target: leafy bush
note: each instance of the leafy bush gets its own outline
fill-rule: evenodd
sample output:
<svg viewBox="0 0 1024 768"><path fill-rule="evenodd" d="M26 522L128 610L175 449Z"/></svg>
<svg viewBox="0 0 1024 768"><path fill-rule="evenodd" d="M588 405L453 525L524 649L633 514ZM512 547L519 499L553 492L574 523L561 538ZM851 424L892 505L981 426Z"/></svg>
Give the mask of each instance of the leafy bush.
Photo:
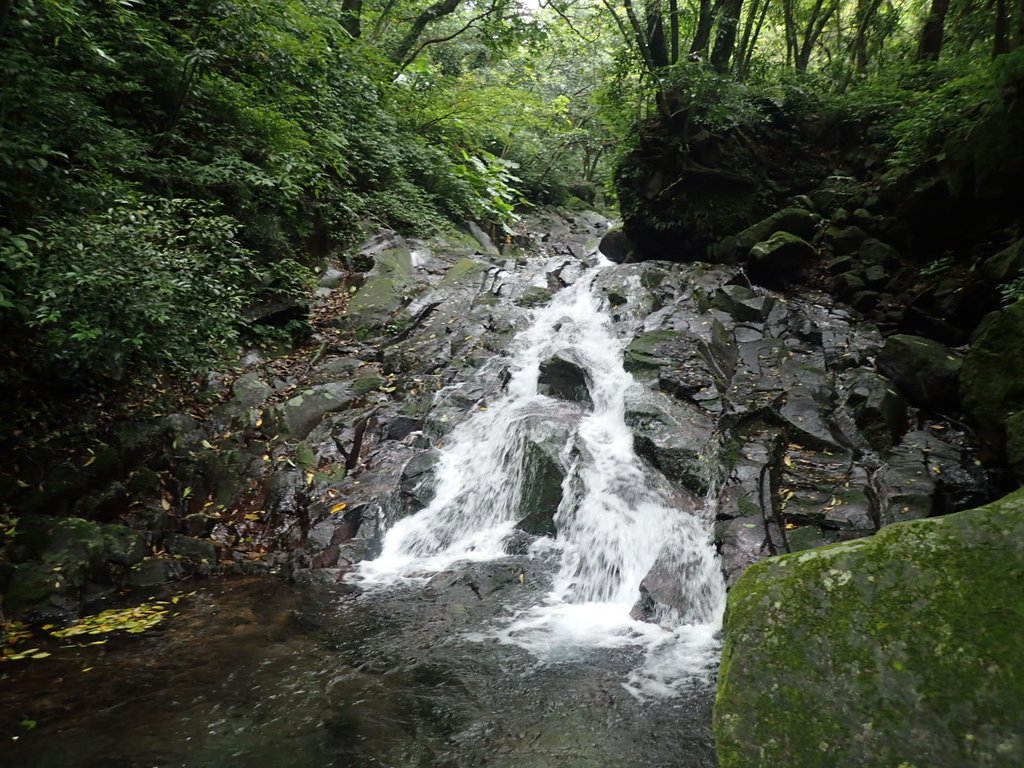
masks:
<svg viewBox="0 0 1024 768"><path fill-rule="evenodd" d="M238 222L193 200L123 200L102 212L64 221L53 221L27 238L9 236L0 253L9 313L15 310L36 338L43 361L72 378L81 376L120 379L128 372L149 366L189 372L215 360L239 339L241 310L273 283L293 291L302 269L293 263L278 264L272 269L258 267L252 253L237 242Z"/></svg>

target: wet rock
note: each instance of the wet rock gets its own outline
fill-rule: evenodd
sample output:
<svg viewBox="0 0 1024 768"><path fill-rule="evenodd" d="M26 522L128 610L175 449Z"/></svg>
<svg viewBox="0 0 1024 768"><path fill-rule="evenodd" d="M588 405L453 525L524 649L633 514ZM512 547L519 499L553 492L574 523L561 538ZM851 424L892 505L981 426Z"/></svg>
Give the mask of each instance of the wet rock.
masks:
<svg viewBox="0 0 1024 768"><path fill-rule="evenodd" d="M696 354L699 347L699 340L684 332L666 329L644 333L636 337L627 347L624 353L624 368L639 378L649 378L657 375L662 368L671 366L678 361L691 358Z"/></svg>
<svg viewBox="0 0 1024 768"><path fill-rule="evenodd" d="M855 423L870 445L877 450L885 450L891 447L899 436L905 431L907 420L907 405L890 381L870 371L857 369L843 379L845 394L844 403L853 412Z"/></svg>
<svg viewBox="0 0 1024 768"><path fill-rule="evenodd" d="M107 561L118 565L132 566L144 559L147 549L145 539L137 532L125 526L113 524L102 525L102 533L104 541L104 556Z"/></svg>
<svg viewBox="0 0 1024 768"><path fill-rule="evenodd" d="M524 454L524 471L518 515L520 519L516 525L517 529L534 536L547 536L552 538L557 534L554 518L562 498L562 484L566 473L555 456L553 456L542 446L529 441Z"/></svg>
<svg viewBox="0 0 1024 768"><path fill-rule="evenodd" d="M982 272L986 279L995 284L1000 284L1013 279L1019 275L1024 274L1024 238L1017 241L1009 247L995 254L982 263Z"/></svg>
<svg viewBox="0 0 1024 768"><path fill-rule="evenodd" d="M798 236L785 232L777 232L767 240L756 244L751 248L747 263L753 278L761 280L775 281L789 277L801 271L816 258L817 254L813 246Z"/></svg>
<svg viewBox="0 0 1024 768"><path fill-rule="evenodd" d="M687 555L677 551L666 551L659 556L640 584L640 597L632 608L630 614L633 619L671 625L707 621L718 598L712 587L714 581L703 577L702 570L707 567L706 561L694 555ZM694 590L694 584L700 585L700 589Z"/></svg>
<svg viewBox="0 0 1024 768"><path fill-rule="evenodd" d="M857 266L857 262L852 256L846 255L842 255L831 259L826 262L826 268L831 275L840 275L844 273L852 272Z"/></svg>
<svg viewBox="0 0 1024 768"><path fill-rule="evenodd" d="M419 453L407 462L401 471L399 483L400 491L405 504L404 514L412 514L428 506L435 496L436 480L434 473L439 457L438 451L432 449Z"/></svg>
<svg viewBox="0 0 1024 768"><path fill-rule="evenodd" d="M857 252L861 244L867 239L867 235L860 227L854 226L843 227L837 226L830 226L825 233L826 237L832 242L834 250L837 255Z"/></svg>
<svg viewBox="0 0 1024 768"><path fill-rule="evenodd" d="M328 267L319 277L317 281L317 285L323 288L334 289L341 285L346 280L346 273L333 267Z"/></svg>
<svg viewBox="0 0 1024 768"><path fill-rule="evenodd" d="M1012 470L1017 474L1018 478L1024 479L1024 409L1013 413L1005 419L1006 436L1006 453L1008 462Z"/></svg>
<svg viewBox="0 0 1024 768"><path fill-rule="evenodd" d="M785 233L807 241L813 238L821 220L819 216L803 208L793 207L781 210L741 232L735 238L735 257L740 260L745 259L757 243L769 240L776 233Z"/></svg>
<svg viewBox="0 0 1024 768"><path fill-rule="evenodd" d="M422 419L402 415L398 415L387 420L384 425L382 431L382 439L387 440L403 440L411 434L422 430L424 425Z"/></svg>
<svg viewBox="0 0 1024 768"><path fill-rule="evenodd" d="M342 410L352 403L352 391L349 383L337 382L315 386L302 391L277 408L284 426L290 435L296 438L305 438L327 413Z"/></svg>
<svg viewBox="0 0 1024 768"><path fill-rule="evenodd" d="M788 433L794 440L807 445L825 450L841 450L845 441L841 433L835 426L830 417L835 405L830 399L832 394L830 390L804 384L800 384L790 388L784 397L777 412L787 427Z"/></svg>
<svg viewBox="0 0 1024 768"><path fill-rule="evenodd" d="M901 263L900 253L894 248L886 243L873 238L868 238L861 243L858 251L860 261L870 265L878 265L889 268L895 268Z"/></svg>
<svg viewBox="0 0 1024 768"><path fill-rule="evenodd" d="M755 517L742 517L721 522L716 526L715 543L722 561L723 576L727 585L731 587L746 569L763 559L777 553L770 545L763 521Z"/></svg>
<svg viewBox="0 0 1024 768"><path fill-rule="evenodd" d="M180 562L173 559L158 557L153 557L145 559L133 567L129 574L129 584L134 587L141 588L153 587L171 581L177 581L184 577L184 568Z"/></svg>
<svg viewBox="0 0 1024 768"><path fill-rule="evenodd" d="M589 378L585 369L574 361L565 356L557 355L540 364L540 371L538 379L538 392L552 397L583 404L589 407L594 407L589 391Z"/></svg>
<svg viewBox="0 0 1024 768"><path fill-rule="evenodd" d="M1024 695L1024 679L1006 670L1024 668L1024 650L1007 616L1024 615L1024 589L1008 589L1007 574L1021 574L1024 563L1024 491L977 510L885 528L874 537L767 561L749 568L730 593L714 725L719 762L734 768L773 766L865 765L922 765L952 767L986 764L1012 766L1024 763L1024 744L1019 737L1019 703ZM779 704L780 691L785 693L785 707Z"/></svg>
<svg viewBox="0 0 1024 768"><path fill-rule="evenodd" d="M234 407L242 410L254 407L262 403L273 394L273 388L261 379L257 373L249 372L238 377L232 385L233 396L231 402Z"/></svg>
<svg viewBox="0 0 1024 768"><path fill-rule="evenodd" d="M831 289L841 298L847 300L851 299L856 295L864 291L867 287L867 283L859 271L852 271L840 274L830 283Z"/></svg>
<svg viewBox="0 0 1024 768"><path fill-rule="evenodd" d="M137 532L121 525L103 524L76 518L56 518L40 516L27 516L19 519L17 533L6 554L14 564L4 595L4 608L11 616L26 613L42 618L65 618L77 614L88 585L93 582L110 584L112 579L110 565L129 566L141 560L145 553L145 542Z"/></svg>
<svg viewBox="0 0 1024 768"><path fill-rule="evenodd" d="M758 293L751 288L739 285L726 285L717 291L713 300L713 306L723 310L740 322L762 322L767 318L775 304L775 300L772 296L762 293Z"/></svg>
<svg viewBox="0 0 1024 768"><path fill-rule="evenodd" d="M621 263L625 262L634 249L621 224L616 224L607 231L602 238L598 247L601 253L609 260L615 263Z"/></svg>
<svg viewBox="0 0 1024 768"><path fill-rule="evenodd" d="M167 538L165 543L168 552L198 563L215 564L217 560L217 549L212 541L192 538L181 534L170 534Z"/></svg>
<svg viewBox="0 0 1024 768"><path fill-rule="evenodd" d="M465 282L469 282L485 273L491 264L476 258L467 257L457 260L447 271L438 285L444 288L455 286Z"/></svg>
<svg viewBox="0 0 1024 768"><path fill-rule="evenodd" d="M873 485L876 491L880 525L950 513L974 506L985 501L989 491L979 467L970 461L964 450L941 439L930 430L920 430L907 433L886 457L887 461L875 474Z"/></svg>
<svg viewBox="0 0 1024 768"><path fill-rule="evenodd" d="M194 513L186 516L182 521L183 529L188 536L197 537L208 537L219 522L219 518L203 513Z"/></svg>
<svg viewBox="0 0 1024 768"><path fill-rule="evenodd" d="M982 436L989 444L1000 451L1004 449L1007 432L1006 421L1011 414L1024 410L1024 301L1019 301L988 317L968 351L964 361L961 379L961 389L964 405L977 425Z"/></svg>
<svg viewBox="0 0 1024 768"><path fill-rule="evenodd" d="M959 377L962 360L947 347L930 339L907 335L896 335L887 339L877 358L878 368L895 383L898 388L915 403L926 408L943 409L956 407L959 401Z"/></svg>
<svg viewBox="0 0 1024 768"><path fill-rule="evenodd" d="M689 404L678 402L648 391L631 391L626 404L625 421L634 434L634 449L638 455L650 462L668 480L699 495L707 492L717 471L717 447L713 438L713 425L706 415Z"/></svg>
<svg viewBox="0 0 1024 768"><path fill-rule="evenodd" d="M466 227L469 233L480 246L485 254L498 255L498 250L489 234L486 232L475 222L470 221L466 223Z"/></svg>
<svg viewBox="0 0 1024 768"><path fill-rule="evenodd" d="M541 306L547 303L551 300L553 294L549 289L537 286L530 286L521 294L517 301L518 304L525 307L534 307Z"/></svg>

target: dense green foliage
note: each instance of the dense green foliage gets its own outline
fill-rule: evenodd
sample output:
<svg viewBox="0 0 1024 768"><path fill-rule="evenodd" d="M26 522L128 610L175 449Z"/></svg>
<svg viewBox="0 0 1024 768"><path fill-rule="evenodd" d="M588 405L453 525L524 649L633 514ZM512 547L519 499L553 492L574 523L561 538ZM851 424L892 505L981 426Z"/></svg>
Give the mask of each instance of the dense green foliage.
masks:
<svg viewBox="0 0 1024 768"><path fill-rule="evenodd" d="M354 242L365 223L428 231L472 217L500 231L526 202L565 201L571 193L593 200L644 122L657 117L684 140L700 131L720 131L758 119L768 102L800 114L834 111L865 123L891 144L893 168L912 168L1002 100L1022 81L1024 9L999 3L983 20L955 2L938 10L916 1L883 5L869 0L726 0L720 2L557 0L539 5L521 0L389 2L385 0L187 0L8 0L0 4L0 302L6 344L14 351L2 383L31 386L39 378L108 383L152 368L188 371L208 364L257 329L243 310L261 300L302 293L310 269Z"/></svg>

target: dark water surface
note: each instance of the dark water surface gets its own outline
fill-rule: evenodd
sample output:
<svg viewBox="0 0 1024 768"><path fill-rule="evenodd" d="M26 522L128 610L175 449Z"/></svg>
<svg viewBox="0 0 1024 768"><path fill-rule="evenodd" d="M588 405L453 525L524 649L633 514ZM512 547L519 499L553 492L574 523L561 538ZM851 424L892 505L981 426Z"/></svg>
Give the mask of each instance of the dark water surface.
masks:
<svg viewBox="0 0 1024 768"><path fill-rule="evenodd" d="M511 559L440 574L428 583L366 593L344 586L289 583L272 579L206 583L180 602L180 614L151 632L88 648L52 648L52 658L0 666L0 766L62 768L220 768L504 766L512 767L715 766L709 727L713 688L705 682L674 698L639 701L622 686L642 652L638 648L590 649L544 664L519 647L466 637L519 606L536 602L545 586L544 576L523 560Z"/></svg>

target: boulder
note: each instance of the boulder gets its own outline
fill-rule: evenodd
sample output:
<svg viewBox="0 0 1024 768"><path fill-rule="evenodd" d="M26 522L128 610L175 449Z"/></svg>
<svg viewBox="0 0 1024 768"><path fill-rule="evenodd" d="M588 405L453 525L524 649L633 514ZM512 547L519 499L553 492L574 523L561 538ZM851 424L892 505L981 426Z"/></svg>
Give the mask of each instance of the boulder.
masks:
<svg viewBox="0 0 1024 768"><path fill-rule="evenodd" d="M939 518L902 523L884 528L876 536L764 561L749 568L728 595L725 636L713 726L721 768L821 768L862 768L995 766L1013 768L1023 764L1024 647L1017 631L1024 622L1024 490L984 507Z"/></svg>
<svg viewBox="0 0 1024 768"><path fill-rule="evenodd" d="M560 355L556 355L541 364L538 380L538 393L552 397L584 404L588 407L594 406L589 391L588 375L586 371L574 361Z"/></svg>
<svg viewBox="0 0 1024 768"><path fill-rule="evenodd" d="M735 256L741 260L746 257L757 243L767 240L776 233L783 232L793 235L805 240L812 239L821 220L819 216L807 210L801 208L791 207L779 211L765 219L739 233L735 238Z"/></svg>
<svg viewBox="0 0 1024 768"><path fill-rule="evenodd" d="M869 444L877 450L885 450L892 447L897 438L905 432L907 421L907 409L905 401L896 391L891 382L873 372L857 368L846 379L845 405L851 410L856 424Z"/></svg>
<svg viewBox="0 0 1024 768"><path fill-rule="evenodd" d="M964 405L977 424L983 438L998 449L1003 447L1006 434L1005 421L1011 414L1024 409L1024 299L996 313L984 322L984 326L970 347L964 361L961 377L961 391Z"/></svg>
<svg viewBox="0 0 1024 768"><path fill-rule="evenodd" d="M748 266L752 276L757 279L770 280L787 277L799 272L815 259L817 254L813 246L803 239L787 232L777 232L767 240L756 244L751 248L748 259Z"/></svg>
<svg viewBox="0 0 1024 768"><path fill-rule="evenodd" d="M887 339L876 360L879 370L891 379L910 400L921 407L933 409L955 408L959 401L958 392L960 371L962 360L947 347L933 340L911 335L895 335Z"/></svg>
<svg viewBox="0 0 1024 768"><path fill-rule="evenodd" d="M552 291L546 288L538 286L528 286L515 302L521 306L528 307L538 307L547 304L552 298Z"/></svg>
<svg viewBox="0 0 1024 768"><path fill-rule="evenodd" d="M532 535L554 537L556 533L554 518L562 498L562 485L565 475L564 470L558 461L540 444L529 442L526 446L524 457L524 472L519 505L517 529Z"/></svg>
<svg viewBox="0 0 1024 768"><path fill-rule="evenodd" d="M826 230L826 236L833 244L834 250L837 255L851 253L859 250L860 245L867 239L867 234L860 228L856 226L841 227L833 225Z"/></svg>
<svg viewBox="0 0 1024 768"><path fill-rule="evenodd" d="M990 281L997 284L1011 280L1024 272L1024 238L1017 241L1009 247L1001 251L984 261L982 265L982 274Z"/></svg>
<svg viewBox="0 0 1024 768"><path fill-rule="evenodd" d="M341 285L346 280L346 273L334 267L329 267L318 277L317 284L321 288L334 289Z"/></svg>
<svg viewBox="0 0 1024 768"><path fill-rule="evenodd" d="M1024 409L1010 415L1006 420L1006 452L1008 461L1011 467L1020 479L1024 479Z"/></svg>
<svg viewBox="0 0 1024 768"><path fill-rule="evenodd" d="M250 372L237 377L232 386L232 405L239 410L244 410L258 405L265 401L274 392L273 388L261 379L257 373Z"/></svg>
<svg viewBox="0 0 1024 768"><path fill-rule="evenodd" d="M621 224L615 224L607 231L601 239L598 247L600 252L610 261L617 263L623 263L634 249Z"/></svg>
<svg viewBox="0 0 1024 768"><path fill-rule="evenodd" d="M342 410L350 405L353 399L350 385L344 381L317 386L304 390L281 405L277 409L285 427L291 436L301 439L306 437L327 413Z"/></svg>

